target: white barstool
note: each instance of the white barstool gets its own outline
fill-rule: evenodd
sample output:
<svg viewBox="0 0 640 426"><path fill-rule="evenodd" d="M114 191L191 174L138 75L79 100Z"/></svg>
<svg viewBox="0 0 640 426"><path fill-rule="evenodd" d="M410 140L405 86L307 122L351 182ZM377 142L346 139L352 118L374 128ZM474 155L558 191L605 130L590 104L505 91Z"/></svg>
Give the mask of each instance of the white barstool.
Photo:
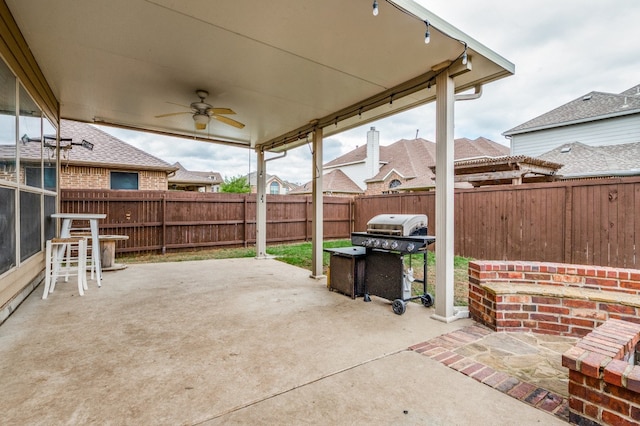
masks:
<svg viewBox="0 0 640 426"><path fill-rule="evenodd" d="M94 247L92 241L92 234L84 229L70 229L70 237L80 237L86 239L87 257L86 256L87 262L86 266L89 271L90 269L90 279L94 280L97 275L97 271L95 262L95 258L93 254ZM102 281L98 280L98 287L101 287L101 282ZM88 242L91 240L91 243Z"/></svg>
<svg viewBox="0 0 640 426"><path fill-rule="evenodd" d="M69 237L67 238L55 238L46 242L45 286L42 298L46 299L49 293L54 292L56 281L63 274L67 283L69 276L77 276L79 296L84 296L84 290L87 289L86 271L87 245L87 239L80 237Z"/></svg>

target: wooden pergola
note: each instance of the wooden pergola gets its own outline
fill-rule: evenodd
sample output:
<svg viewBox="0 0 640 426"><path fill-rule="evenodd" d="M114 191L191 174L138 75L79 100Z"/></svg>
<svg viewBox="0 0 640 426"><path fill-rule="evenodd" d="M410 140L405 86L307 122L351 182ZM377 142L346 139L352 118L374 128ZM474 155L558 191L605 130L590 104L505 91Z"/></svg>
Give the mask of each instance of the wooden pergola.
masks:
<svg viewBox="0 0 640 426"><path fill-rule="evenodd" d="M563 165L527 156L509 156L496 158L463 160L454 162L455 183L466 182L476 187L490 185L496 185L511 184L518 185L523 183L546 182L555 180L556 173Z"/></svg>

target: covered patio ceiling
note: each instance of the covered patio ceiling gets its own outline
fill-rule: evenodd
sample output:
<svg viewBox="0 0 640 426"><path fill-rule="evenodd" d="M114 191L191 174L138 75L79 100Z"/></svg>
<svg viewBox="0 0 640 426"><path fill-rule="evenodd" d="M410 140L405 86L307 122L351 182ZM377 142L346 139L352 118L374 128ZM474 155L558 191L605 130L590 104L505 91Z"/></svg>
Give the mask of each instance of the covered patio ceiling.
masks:
<svg viewBox="0 0 640 426"><path fill-rule="evenodd" d="M327 0L317 1L273 0L262 2L251 0L218 1L200 0L114 0L107 2L95 0L5 0L60 106L61 118L123 127L273 151L291 148L304 143L307 135L315 126L324 127L324 137L435 100L435 90L426 87L435 83L433 67L459 60L467 44L471 70L454 77L456 93L513 74L514 65L411 0L379 1L379 16L372 15L372 0ZM232 108L237 114L228 116L247 125L242 130L212 119L205 130L196 130L188 106L197 99L196 89L208 90L209 96L205 101L216 107ZM426 26L423 20L430 23L431 43L424 43ZM175 112L188 113L160 118L155 116Z"/></svg>

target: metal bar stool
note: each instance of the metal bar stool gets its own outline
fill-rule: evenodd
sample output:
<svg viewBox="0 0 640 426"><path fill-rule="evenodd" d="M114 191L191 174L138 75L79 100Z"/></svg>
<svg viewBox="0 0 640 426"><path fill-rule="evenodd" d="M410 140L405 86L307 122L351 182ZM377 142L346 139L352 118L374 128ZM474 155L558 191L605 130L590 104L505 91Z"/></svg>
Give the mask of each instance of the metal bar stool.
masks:
<svg viewBox="0 0 640 426"><path fill-rule="evenodd" d="M49 293L54 291L56 282L59 276L64 275L66 283L70 275L74 275L78 277L78 291L80 296L84 296L84 290L87 289L86 271L87 245L87 239L80 237L70 237L68 238L55 238L46 242L45 286L42 298L46 299Z"/></svg>

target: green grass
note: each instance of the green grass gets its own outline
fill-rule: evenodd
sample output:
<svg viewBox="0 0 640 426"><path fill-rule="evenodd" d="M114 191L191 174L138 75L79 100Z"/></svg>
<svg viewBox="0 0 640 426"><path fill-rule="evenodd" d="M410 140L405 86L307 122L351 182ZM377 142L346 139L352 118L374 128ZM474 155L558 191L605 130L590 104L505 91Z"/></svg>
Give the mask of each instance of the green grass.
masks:
<svg viewBox="0 0 640 426"><path fill-rule="evenodd" d="M255 248L225 248L223 249L212 249L161 254L154 254L131 256L118 256L119 261L126 264L139 263L174 262L213 259L221 259L251 257L256 255ZM267 247L267 253L274 256L280 261L312 271L312 242L302 243L275 245ZM454 299L456 305L468 305L468 265L470 258L455 256L454 261ZM435 256L434 252L428 252L427 261L428 268L427 291L435 297ZM413 255L410 261L410 256L405 255L405 263L408 267L410 263L414 270L415 279L422 279L422 255ZM332 240L323 242L323 248L351 247L351 240ZM414 283L414 294L423 294L423 283ZM326 272L329 262L329 253L323 253L324 274Z"/></svg>
<svg viewBox="0 0 640 426"><path fill-rule="evenodd" d="M312 245L311 241L306 243L281 245L271 246L267 248L267 253L274 256L279 260L289 264L310 270L312 269ZM350 240L335 240L331 241L323 241L323 248L331 248L350 247L351 243ZM329 262L329 253L323 252L323 262L325 271Z"/></svg>
<svg viewBox="0 0 640 426"><path fill-rule="evenodd" d="M173 253L168 253L164 255L160 254L142 254L136 255L118 256L118 260L125 264L142 263L177 262L198 260L255 257L256 255L255 248L226 248L222 249L213 249L177 252Z"/></svg>

